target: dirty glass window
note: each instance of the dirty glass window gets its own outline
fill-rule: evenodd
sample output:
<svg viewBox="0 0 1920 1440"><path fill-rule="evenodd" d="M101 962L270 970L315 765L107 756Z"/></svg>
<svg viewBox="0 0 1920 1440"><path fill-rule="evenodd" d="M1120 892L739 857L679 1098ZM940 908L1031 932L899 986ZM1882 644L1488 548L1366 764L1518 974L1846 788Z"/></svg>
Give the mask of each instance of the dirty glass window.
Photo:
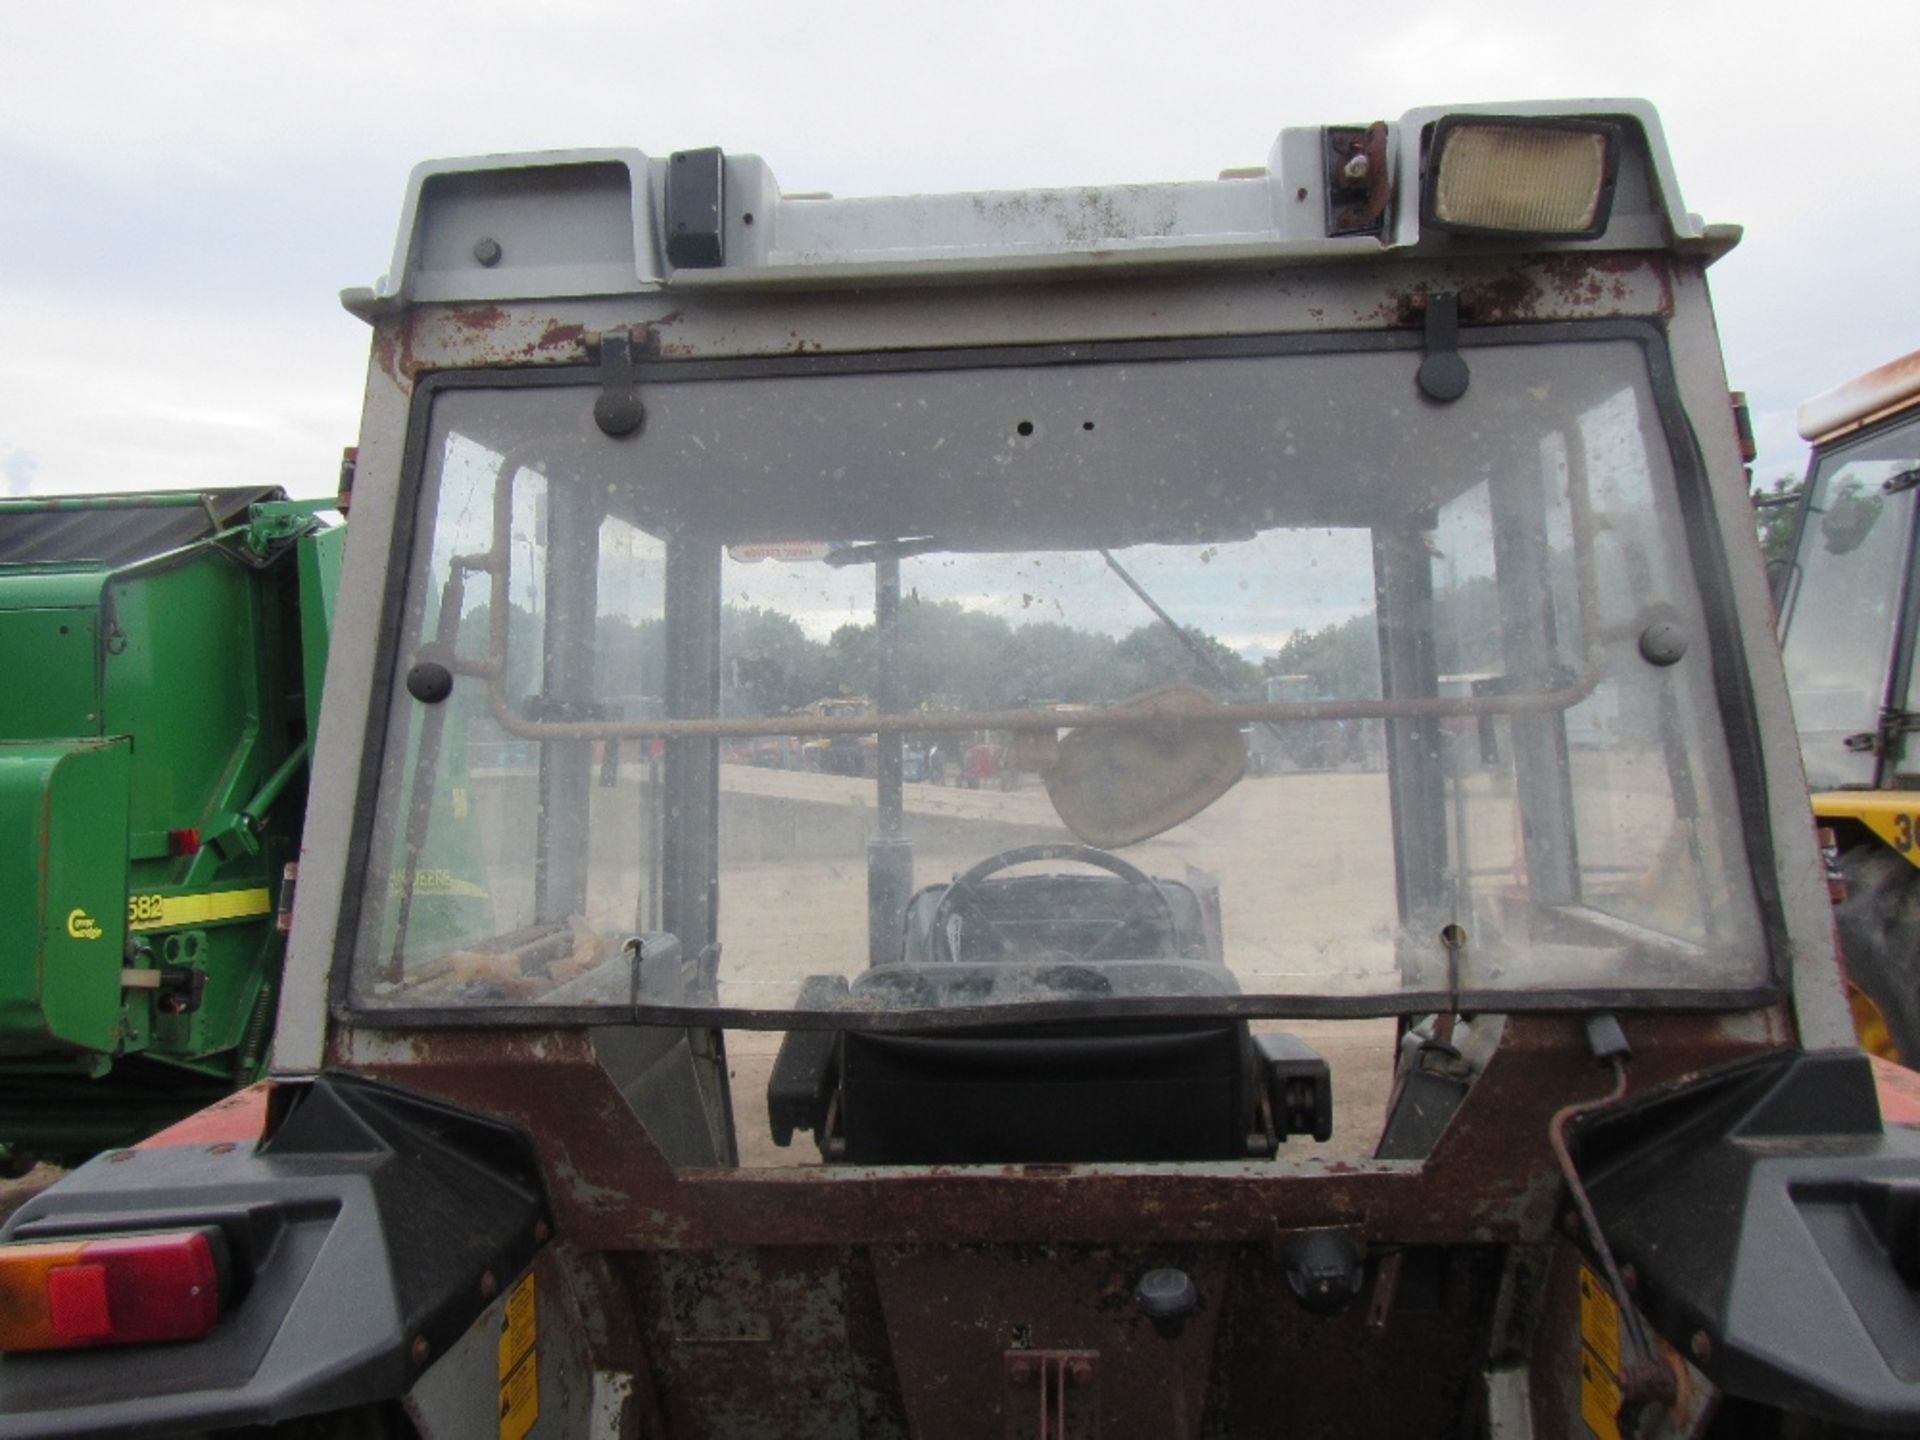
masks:
<svg viewBox="0 0 1920 1440"><path fill-rule="evenodd" d="M658 885L650 882L651 796L615 740L549 745L515 732L524 714L619 716L644 713L661 686L664 549L660 539L551 485L541 467L555 468L551 447L538 454L503 443L489 406L477 395L472 420L439 433L423 476L425 583L409 587L405 625L413 642L397 688L361 939L369 954L357 973L373 993L488 995L508 1000L550 990L569 962L584 969L614 932L658 922ZM443 703L422 704L407 685L423 666L454 663L463 654L494 666L490 680L462 676ZM519 973L531 954L549 961L537 987ZM494 691L515 698L508 707L488 703Z"/></svg>
<svg viewBox="0 0 1920 1440"><path fill-rule="evenodd" d="M1473 350L1468 394L1448 407L1418 398L1411 353L1264 355L648 382L644 431L612 441L592 425L592 387L444 392L435 399L420 504L355 964L355 995L365 1006L692 1005L769 1016L809 1009L983 1013L1037 1001L1123 1009L1132 1001L1285 1005L1290 997L1619 989L1687 991L1761 982L1766 962L1669 456L1637 347L1607 342ZM431 704L406 683L428 661L452 673L451 697ZM1648 659L1650 629L1671 641L1673 664Z"/></svg>
<svg viewBox="0 0 1920 1440"><path fill-rule="evenodd" d="M1889 486L1889 482L1920 467L1920 426L1909 425L1824 456L1815 475L1799 550L1782 650L1810 785L1817 789L1874 784L1876 759L1873 749L1848 749L1847 738L1876 732L1886 697L1896 618L1906 566L1914 500L1911 480Z"/></svg>
<svg viewBox="0 0 1920 1440"><path fill-rule="evenodd" d="M1650 977L1662 952L1678 972L1722 941L1755 947L1745 896L1721 882L1742 864L1736 832L1707 812L1733 813L1723 770L1700 770L1694 757L1719 754L1718 722L1703 693L1642 654L1641 637L1658 626L1697 654L1704 639L1697 610L1666 578L1685 569L1684 538L1661 487L1666 480L1651 410L1634 388L1625 387L1579 411L1513 468L1500 467L1441 509L1435 536L1436 607L1457 610L1458 684L1479 693L1558 684L1574 693L1564 710L1500 715L1444 724L1453 882L1471 891L1469 941L1525 954L1533 981L1574 983L1588 969L1598 934L1632 934L1647 948Z"/></svg>

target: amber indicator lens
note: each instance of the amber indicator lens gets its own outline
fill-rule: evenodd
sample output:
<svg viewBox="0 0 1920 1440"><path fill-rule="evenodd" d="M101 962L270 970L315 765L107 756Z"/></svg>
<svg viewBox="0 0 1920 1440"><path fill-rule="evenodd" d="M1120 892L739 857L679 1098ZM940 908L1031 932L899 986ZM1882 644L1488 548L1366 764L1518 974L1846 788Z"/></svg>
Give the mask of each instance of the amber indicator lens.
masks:
<svg viewBox="0 0 1920 1440"><path fill-rule="evenodd" d="M198 1339L218 1321L222 1304L222 1244L217 1230L200 1230L20 1243L0 1247L0 1351L9 1352Z"/></svg>
<svg viewBox="0 0 1920 1440"><path fill-rule="evenodd" d="M1550 238L1591 238L1605 231L1617 161L1617 128L1607 124L1497 122L1457 120L1436 126L1429 172L1428 221L1441 229Z"/></svg>

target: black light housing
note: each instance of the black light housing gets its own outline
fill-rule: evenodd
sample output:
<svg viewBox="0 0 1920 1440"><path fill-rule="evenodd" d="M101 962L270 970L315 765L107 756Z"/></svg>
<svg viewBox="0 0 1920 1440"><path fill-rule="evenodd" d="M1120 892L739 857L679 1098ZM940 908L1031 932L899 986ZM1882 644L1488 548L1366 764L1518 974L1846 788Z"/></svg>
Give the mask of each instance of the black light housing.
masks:
<svg viewBox="0 0 1920 1440"><path fill-rule="evenodd" d="M1572 240L1597 238L1607 230L1623 141L1621 125L1604 120L1464 114L1443 117L1431 128L1421 196L1423 228L1468 235Z"/></svg>
<svg viewBox="0 0 1920 1440"><path fill-rule="evenodd" d="M676 268L714 268L724 264L724 154L718 147L672 153L668 162L665 191L666 253L669 263Z"/></svg>

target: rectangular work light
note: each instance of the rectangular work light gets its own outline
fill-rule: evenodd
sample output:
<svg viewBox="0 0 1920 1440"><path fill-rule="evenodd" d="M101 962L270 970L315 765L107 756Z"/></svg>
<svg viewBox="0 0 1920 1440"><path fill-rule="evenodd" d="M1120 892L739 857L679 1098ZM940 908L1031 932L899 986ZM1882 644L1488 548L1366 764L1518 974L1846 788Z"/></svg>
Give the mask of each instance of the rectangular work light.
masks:
<svg viewBox="0 0 1920 1440"><path fill-rule="evenodd" d="M219 1230L211 1227L183 1231L36 1241L0 1246L0 1353L196 1339L209 1332L221 1314L225 1245Z"/></svg>
<svg viewBox="0 0 1920 1440"><path fill-rule="evenodd" d="M1430 141L1422 200L1423 223L1428 227L1459 233L1549 239L1590 239L1606 231L1619 161L1621 127L1610 122L1548 118L1461 115L1444 117L1435 124Z"/></svg>

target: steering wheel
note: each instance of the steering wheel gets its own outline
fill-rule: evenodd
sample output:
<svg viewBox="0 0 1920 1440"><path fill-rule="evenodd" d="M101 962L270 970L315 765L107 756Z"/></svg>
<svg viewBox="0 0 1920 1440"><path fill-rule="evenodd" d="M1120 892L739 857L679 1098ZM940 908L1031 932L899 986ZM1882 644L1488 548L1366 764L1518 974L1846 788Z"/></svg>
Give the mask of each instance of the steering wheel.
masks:
<svg viewBox="0 0 1920 1440"><path fill-rule="evenodd" d="M1171 938L1177 924L1171 903L1149 875L1112 853L1081 844L1038 844L1013 848L988 857L954 879L940 898L931 919L931 951L935 960L955 960L948 936L948 922L955 917L967 918L992 939L1002 956L1013 956L1016 947L981 905L978 886L994 874L1021 864L1040 861L1069 861L1102 869L1128 883L1134 893L1133 904L1090 947L1068 959L1069 963L1089 962L1143 913L1157 908L1159 922Z"/></svg>

